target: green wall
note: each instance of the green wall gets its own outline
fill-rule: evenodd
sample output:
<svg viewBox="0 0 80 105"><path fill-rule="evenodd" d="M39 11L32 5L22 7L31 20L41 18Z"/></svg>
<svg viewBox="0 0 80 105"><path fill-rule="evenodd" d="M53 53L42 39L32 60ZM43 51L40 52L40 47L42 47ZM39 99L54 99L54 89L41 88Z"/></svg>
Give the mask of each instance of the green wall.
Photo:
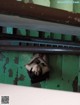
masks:
<svg viewBox="0 0 80 105"><path fill-rule="evenodd" d="M76 77L78 77L79 81L78 82L78 86L80 86L80 73L79 75L80 67L80 57L76 55L75 56L71 55L55 55L49 54L49 58L50 72L50 78L47 80L40 83L42 88L53 89L64 90L69 91L73 91L73 85ZM27 86L31 86L30 79L25 68L25 64L29 62L33 55L32 53L24 53L18 52L20 53L14 52L0 52L0 82L3 83L19 85ZM50 0L50 2L48 1L45 2L45 0L33 0L34 3L42 5L50 6L56 8L64 9L69 11L80 12L79 5L78 6L74 5L73 4L65 5L58 3L58 0ZM64 35L57 33L58 34L52 33L45 33L45 36L46 38L53 37L53 39L57 39L68 40L72 41L73 40L73 36L71 35ZM18 29L17 33L23 35L23 36L27 35L34 36L38 37L39 36L39 32L31 30L27 31L27 33L26 34L26 30L22 29ZM13 34L13 28L11 27L7 27L9 28L4 27L4 32ZM80 40L80 37L77 37L78 40Z"/></svg>
<svg viewBox="0 0 80 105"><path fill-rule="evenodd" d="M74 0L74 2L78 1L79 3L75 3L73 7L73 11L76 13L80 13L80 4L80 0Z"/></svg>
<svg viewBox="0 0 80 105"><path fill-rule="evenodd" d="M52 69L51 70L51 75L49 80L48 80L44 83L42 83L42 87L53 89L53 88L56 89L62 90L73 91L73 89L72 85L76 75L78 74L78 58L77 56L65 55L60 56L62 55L49 55L50 57L49 56L50 61L50 65ZM63 2L63 1L65 2L66 0L50 0L51 2L51 7L55 8L62 9L69 11L73 11L73 3L67 4L64 5L63 3L59 3L59 1ZM68 40L72 40L72 36L70 35L66 35L66 36L59 34L54 34L54 39L59 39ZM72 1L74 0L70 0Z"/></svg>
<svg viewBox="0 0 80 105"><path fill-rule="evenodd" d="M77 4L74 4L73 12L74 11L76 13L80 13L80 4L80 0L74 0L74 2L77 1L79 2L79 4L75 3ZM78 75L78 90L80 93L80 56L78 57L79 61L78 60L79 64ZM76 38L78 38L78 40L80 40L80 36Z"/></svg>

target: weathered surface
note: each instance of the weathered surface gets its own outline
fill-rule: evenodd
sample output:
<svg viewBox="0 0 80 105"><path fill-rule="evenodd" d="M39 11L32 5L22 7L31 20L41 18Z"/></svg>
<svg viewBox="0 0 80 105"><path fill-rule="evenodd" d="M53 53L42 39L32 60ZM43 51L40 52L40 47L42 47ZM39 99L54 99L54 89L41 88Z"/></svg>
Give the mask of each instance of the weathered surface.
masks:
<svg viewBox="0 0 80 105"><path fill-rule="evenodd" d="M6 66L9 62L9 58L7 56L5 63L3 67L4 71L5 74Z"/></svg>
<svg viewBox="0 0 80 105"><path fill-rule="evenodd" d="M36 19L41 20L49 21L59 23L71 25L78 26L80 26L80 14L76 14L76 13L69 12L62 10L51 8L38 5L30 3L27 3L19 2L15 0L6 0L6 3L5 0L0 0L0 14L6 14L19 16L24 17Z"/></svg>

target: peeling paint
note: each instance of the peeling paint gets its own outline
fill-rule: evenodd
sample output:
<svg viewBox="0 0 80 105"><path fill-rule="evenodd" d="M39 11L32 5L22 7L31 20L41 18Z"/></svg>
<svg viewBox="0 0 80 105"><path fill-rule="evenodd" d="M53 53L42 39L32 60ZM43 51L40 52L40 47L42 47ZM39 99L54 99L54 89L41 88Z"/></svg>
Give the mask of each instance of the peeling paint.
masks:
<svg viewBox="0 0 80 105"><path fill-rule="evenodd" d="M18 85L18 71L17 69L16 76L13 82L15 84L13 85Z"/></svg>
<svg viewBox="0 0 80 105"><path fill-rule="evenodd" d="M18 80L23 81L24 81L25 77L22 73L19 78L18 79Z"/></svg>
<svg viewBox="0 0 80 105"><path fill-rule="evenodd" d="M1 51L0 53L0 61L4 59L5 57L2 53Z"/></svg>
<svg viewBox="0 0 80 105"><path fill-rule="evenodd" d="M14 61L16 65L17 64L19 63L19 57L15 57Z"/></svg>
<svg viewBox="0 0 80 105"><path fill-rule="evenodd" d="M5 74L6 66L9 62L9 58L7 57L5 61L5 63L3 67L4 71Z"/></svg>
<svg viewBox="0 0 80 105"><path fill-rule="evenodd" d="M76 76L73 81L72 87L73 85L73 90L74 92L78 92L78 76Z"/></svg>
<svg viewBox="0 0 80 105"><path fill-rule="evenodd" d="M13 70L10 68L8 72L9 72L9 77L13 77Z"/></svg>
<svg viewBox="0 0 80 105"><path fill-rule="evenodd" d="M18 85L18 78L16 76L14 82L13 80L14 85Z"/></svg>
<svg viewBox="0 0 80 105"><path fill-rule="evenodd" d="M17 70L15 79L14 79L13 83L16 85L18 85L18 81L24 81L25 77L22 73L19 78L18 75L18 70Z"/></svg>

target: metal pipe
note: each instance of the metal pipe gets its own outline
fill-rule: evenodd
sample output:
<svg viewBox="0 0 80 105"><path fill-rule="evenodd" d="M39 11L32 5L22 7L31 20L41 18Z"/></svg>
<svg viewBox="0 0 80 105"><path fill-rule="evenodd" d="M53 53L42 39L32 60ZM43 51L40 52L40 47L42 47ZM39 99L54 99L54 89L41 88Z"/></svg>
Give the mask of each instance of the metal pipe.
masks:
<svg viewBox="0 0 80 105"><path fill-rule="evenodd" d="M46 53L59 54L76 54L80 55L80 49L68 48L60 48L54 47L56 48L51 47L53 48L49 47L41 47L33 46L35 47L29 46L28 47L22 46L0 46L0 51L11 51L24 52L29 52L42 53Z"/></svg>
<svg viewBox="0 0 80 105"><path fill-rule="evenodd" d="M48 46L52 47L50 46L55 47L53 46L57 47L61 47L74 48L80 48L80 42L76 42L64 41L51 39L43 38L28 37L30 36L26 37L28 36L13 35L1 34L0 37L0 45L14 45L15 42L17 45L21 45L19 44L27 46L28 44L31 45L44 46Z"/></svg>

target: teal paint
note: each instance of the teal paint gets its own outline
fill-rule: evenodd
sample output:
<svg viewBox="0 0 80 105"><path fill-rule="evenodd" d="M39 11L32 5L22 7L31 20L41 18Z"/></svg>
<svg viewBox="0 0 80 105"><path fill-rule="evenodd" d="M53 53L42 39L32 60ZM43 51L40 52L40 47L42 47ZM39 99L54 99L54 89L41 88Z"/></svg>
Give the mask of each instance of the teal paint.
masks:
<svg viewBox="0 0 80 105"><path fill-rule="evenodd" d="M13 28L11 27L7 27L6 29L6 33L12 34L13 32Z"/></svg>
<svg viewBox="0 0 80 105"><path fill-rule="evenodd" d="M25 77L23 81L18 80L20 81L18 81L18 85L31 86L30 79L28 75L27 71L25 67L25 65L29 63L32 57L32 53L26 53L28 52L24 53L19 53L19 58L18 71L18 77L19 79L20 75L23 75Z"/></svg>
<svg viewBox="0 0 80 105"><path fill-rule="evenodd" d="M73 12L76 13L80 13L80 5L80 0L74 0L74 2L77 2L75 1L79 2L79 3L74 3L74 5ZM78 75L77 73L78 79L78 90L80 93L80 56L78 56L78 61L79 59L78 64ZM80 36L77 37L80 42Z"/></svg>
<svg viewBox="0 0 80 105"><path fill-rule="evenodd" d="M58 89L60 90L73 91L73 86L72 88L73 81L78 73L78 56L74 56L68 55L70 56L65 55L59 56L61 55L53 55L53 56L52 58L52 54L50 59L51 61L51 62L49 61L51 66L52 63L51 70L50 68L51 72L50 79L45 82L41 83L43 88ZM59 0L51 0L51 7L62 9L69 11L73 11L73 3L68 5L66 3L65 5L61 4L58 3ZM72 36L70 35L64 35L66 36L59 34L55 34L54 32L53 37L55 39L70 40L70 41L72 40ZM66 0L61 0L64 1Z"/></svg>
<svg viewBox="0 0 80 105"><path fill-rule="evenodd" d="M56 34L55 32L54 37L54 39L61 39L62 35L60 34Z"/></svg>
<svg viewBox="0 0 80 105"><path fill-rule="evenodd" d="M4 52L4 55L7 56L5 57L9 59L9 61L10 62L6 63L5 68L6 68L5 73L5 83L9 84L13 84L14 79L17 71L17 66L14 62L14 59L16 55L16 53L12 52L13 53L8 52ZM9 72L10 68L13 72L13 76L11 77L9 77ZM6 61L6 60L5 59L5 61Z"/></svg>
<svg viewBox="0 0 80 105"><path fill-rule="evenodd" d="M64 81L64 86L63 84L65 91L67 88L71 90L73 90L73 89L72 85L74 80L78 73L78 56L74 56L68 55L65 56L64 54L63 58L62 67L62 77ZM67 85L68 87L66 87ZM70 90L68 90L68 91L69 91Z"/></svg>
<svg viewBox="0 0 80 105"><path fill-rule="evenodd" d="M80 0L74 0L73 9L74 12L76 13L80 13ZM77 2L79 3L76 3Z"/></svg>
<svg viewBox="0 0 80 105"><path fill-rule="evenodd" d="M38 37L39 35L38 31L30 30L30 36L34 37Z"/></svg>
<svg viewBox="0 0 80 105"><path fill-rule="evenodd" d="M26 36L26 30L21 28L22 29L18 29L18 34L21 35Z"/></svg>
<svg viewBox="0 0 80 105"><path fill-rule="evenodd" d="M72 85L74 80L77 74L78 76L78 86L80 86L80 74L78 74L80 70L80 58L79 56L65 55L50 55L49 53L48 57L49 56L50 73L50 78L48 80L41 82L41 87L44 88L51 89L64 90L69 91L73 91L73 89ZM0 74L0 81L1 83L14 84L14 82L15 80L15 84L19 85L30 86L31 86L30 79L28 75L27 71L25 67L25 63L26 64L29 62L33 55L32 53L24 53L18 52L20 53L14 52L1 52L0 55L0 69L1 67ZM62 34L49 33L45 33L45 37L48 38L53 37L54 39L71 40L72 40L72 36L66 35L67 36L60 35ZM20 29L19 28L18 33L24 36L27 35L35 37L37 37L39 36L39 32L30 30L30 32L29 30L27 34L25 29ZM67 8L64 8L64 6L65 5L57 4L55 2L58 0L54 1L56 0L52 1L51 3L51 7L59 8L65 9L69 11L72 11L72 7L70 8L67 7L69 6L65 6ZM11 27L9 27L6 32L12 34L13 31ZM12 74L12 76L9 76L9 70ZM9 57L9 61L8 63L8 59ZM55 5L53 4L55 3ZM17 59L18 57L18 61ZM4 71L5 69L5 73ZM79 37L78 38L79 40Z"/></svg>
<svg viewBox="0 0 80 105"><path fill-rule="evenodd" d="M3 69L5 61L5 57L3 53L1 51L0 54L0 83L5 83L5 79L4 68Z"/></svg>
<svg viewBox="0 0 80 105"><path fill-rule="evenodd" d="M49 32L45 32L45 36L44 34L45 38L50 38L50 33Z"/></svg>
<svg viewBox="0 0 80 105"><path fill-rule="evenodd" d="M30 79L29 77L26 69L25 66L29 61L30 63L30 60L33 54L31 53L27 53L29 52L24 53L20 52L21 53L18 53L19 60L18 67L18 85L27 86L31 86ZM18 33L22 35L22 36L26 36L27 34L26 32L29 32L27 31L23 29L18 29ZM34 34L30 34L32 35L37 35L35 31ZM28 33L29 34L31 33ZM21 78L23 79L20 79Z"/></svg>

